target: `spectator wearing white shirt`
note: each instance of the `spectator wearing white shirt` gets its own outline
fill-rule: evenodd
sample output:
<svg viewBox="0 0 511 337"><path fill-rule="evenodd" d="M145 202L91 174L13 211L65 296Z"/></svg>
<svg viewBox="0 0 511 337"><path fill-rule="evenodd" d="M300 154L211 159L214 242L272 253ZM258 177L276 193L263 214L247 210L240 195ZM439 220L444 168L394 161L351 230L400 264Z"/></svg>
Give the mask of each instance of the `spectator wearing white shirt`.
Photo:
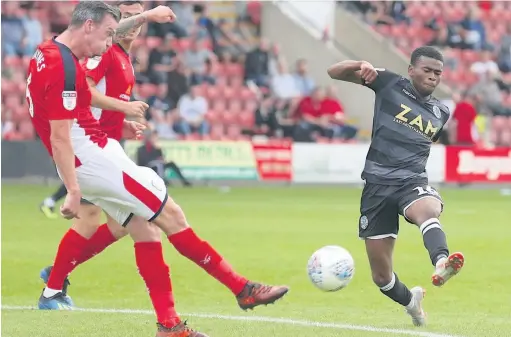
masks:
<svg viewBox="0 0 511 337"><path fill-rule="evenodd" d="M277 98L282 99L289 99L294 98L300 96L300 92L298 88L297 84L293 75L288 72L288 68L284 59L280 59L277 66L277 73L272 77L271 84L271 88L273 93Z"/></svg>
<svg viewBox="0 0 511 337"><path fill-rule="evenodd" d="M489 50L484 50L481 56L481 60L473 63L470 68L473 73L480 75L490 73L497 73L499 72L499 68L497 63L493 60L493 55L491 51Z"/></svg>
<svg viewBox="0 0 511 337"><path fill-rule="evenodd" d="M315 83L313 79L308 75L307 66L307 62L305 59L301 59L296 62L296 71L294 75L295 82L302 96L306 96L310 95L315 88Z"/></svg>
<svg viewBox="0 0 511 337"><path fill-rule="evenodd" d="M206 99L199 95L199 86L194 86L190 88L190 93L182 96L178 103L178 110L180 119L177 125L178 132L184 135L187 135L197 131L201 135L206 135L209 131L209 126L205 119L205 116L208 110L208 103Z"/></svg>

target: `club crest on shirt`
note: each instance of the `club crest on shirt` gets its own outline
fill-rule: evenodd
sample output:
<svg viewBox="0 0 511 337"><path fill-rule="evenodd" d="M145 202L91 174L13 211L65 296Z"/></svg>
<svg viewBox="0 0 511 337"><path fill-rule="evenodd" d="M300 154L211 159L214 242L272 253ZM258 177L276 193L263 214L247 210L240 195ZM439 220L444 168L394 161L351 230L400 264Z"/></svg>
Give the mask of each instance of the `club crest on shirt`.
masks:
<svg viewBox="0 0 511 337"><path fill-rule="evenodd" d="M71 111L75 109L76 108L77 100L77 92L75 91L64 91L62 92L63 106L66 110Z"/></svg>
<svg viewBox="0 0 511 337"><path fill-rule="evenodd" d="M439 108L437 107L439 106L433 106L433 112L435 116L435 117L440 118L441 116L441 112Z"/></svg>
<svg viewBox="0 0 511 337"><path fill-rule="evenodd" d="M97 57L90 58L87 60L86 67L90 70L92 70L96 68L99 64L101 60L101 57L99 56L95 56Z"/></svg>

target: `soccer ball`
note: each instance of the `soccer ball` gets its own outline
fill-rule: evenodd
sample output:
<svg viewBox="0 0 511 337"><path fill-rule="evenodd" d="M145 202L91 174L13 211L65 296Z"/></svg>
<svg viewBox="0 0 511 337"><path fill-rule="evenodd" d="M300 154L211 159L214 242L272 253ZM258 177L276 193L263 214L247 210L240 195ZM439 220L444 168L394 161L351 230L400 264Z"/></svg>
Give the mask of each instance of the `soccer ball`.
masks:
<svg viewBox="0 0 511 337"><path fill-rule="evenodd" d="M331 292L340 290L346 287L353 278L355 269L354 261L350 253L344 248L337 246L325 246L313 253L308 262L307 269L309 278L316 287L324 291Z"/></svg>

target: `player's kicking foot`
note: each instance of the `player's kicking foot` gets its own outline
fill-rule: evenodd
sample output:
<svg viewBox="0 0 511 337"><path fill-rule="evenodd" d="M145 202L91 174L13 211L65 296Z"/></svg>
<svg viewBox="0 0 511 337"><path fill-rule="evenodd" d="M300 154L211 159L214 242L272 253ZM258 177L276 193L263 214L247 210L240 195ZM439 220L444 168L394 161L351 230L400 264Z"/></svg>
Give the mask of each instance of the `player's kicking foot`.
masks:
<svg viewBox="0 0 511 337"><path fill-rule="evenodd" d="M57 212L56 214L54 208L55 207L49 207L43 203L39 205L40 212L41 211L47 218L51 219L55 219L58 218Z"/></svg>
<svg viewBox="0 0 511 337"><path fill-rule="evenodd" d="M412 321L415 326L422 326L426 324L426 314L422 307L422 302L424 298L425 294L425 290L420 287L415 287L410 290L412 294L412 299L410 304L406 308L406 312L412 317Z"/></svg>
<svg viewBox="0 0 511 337"><path fill-rule="evenodd" d="M209 337L202 333L195 331L187 326L185 321L171 328L168 328L157 322L157 330L156 337Z"/></svg>
<svg viewBox="0 0 511 337"><path fill-rule="evenodd" d="M68 302L68 298L61 291L51 297L47 297L43 296L44 290L40 297L38 304L38 308L42 310L73 310L73 305Z"/></svg>
<svg viewBox="0 0 511 337"><path fill-rule="evenodd" d="M450 278L459 273L462 268L464 264L464 257L462 253L459 252L451 254L448 258L443 258L437 261L435 272L432 277L432 281L433 285L439 287L445 284Z"/></svg>
<svg viewBox="0 0 511 337"><path fill-rule="evenodd" d="M68 296L67 292L68 286L71 284L67 276L66 278L63 287L62 292L66 301L68 305L73 306L74 306L74 304L70 296ZM53 266L48 266L41 270L40 275L40 277L43 281L46 286Z"/></svg>
<svg viewBox="0 0 511 337"><path fill-rule="evenodd" d="M273 286L265 285L257 283L248 282L242 292L237 296L237 300L240 308L244 310L251 309L255 308L256 306L263 305L272 304L276 301L284 296L289 290L289 288L285 286Z"/></svg>

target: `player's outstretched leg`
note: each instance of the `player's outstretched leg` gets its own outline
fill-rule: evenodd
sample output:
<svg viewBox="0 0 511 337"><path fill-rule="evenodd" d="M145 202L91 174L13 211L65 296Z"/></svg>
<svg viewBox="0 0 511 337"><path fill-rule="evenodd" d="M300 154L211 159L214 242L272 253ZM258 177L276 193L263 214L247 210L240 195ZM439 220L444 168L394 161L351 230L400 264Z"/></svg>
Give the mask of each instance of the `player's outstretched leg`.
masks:
<svg viewBox="0 0 511 337"><path fill-rule="evenodd" d="M442 211L442 204L440 200L433 196L423 198L413 202L410 206L405 208L405 217L414 223L418 225L423 237L424 246L428 250L432 264L435 268L432 278L433 285L437 286L441 286L454 276L460 272L464 264L464 255L460 252L449 254L446 236L442 229L439 219Z"/></svg>
<svg viewBox="0 0 511 337"><path fill-rule="evenodd" d="M285 295L290 289L286 286L272 286L250 281L235 272L225 259L207 242L199 238L193 230L189 227L182 209L174 201L169 198L161 212L153 222L162 229L167 236L170 242L176 249L181 254L194 262L212 276L228 288L236 297L238 304L243 310L252 309L257 306L271 304Z"/></svg>
<svg viewBox="0 0 511 337"><path fill-rule="evenodd" d="M51 219L55 219L58 218L58 213L55 212L55 206L56 202L57 202L66 196L67 192L67 190L64 184L61 184L61 185L57 190L52 196L46 198L39 206L40 209L43 214L47 217Z"/></svg>
<svg viewBox="0 0 511 337"><path fill-rule="evenodd" d="M395 239L391 237L379 239L371 239L369 238L365 240L367 253L369 260L372 273L373 282L378 286L383 294L404 307L406 311L412 318L413 325L420 326L426 324L426 315L422 307L422 303L425 293L424 289L420 287L415 287L410 290L400 281L397 275L392 269L392 256L394 247Z"/></svg>

